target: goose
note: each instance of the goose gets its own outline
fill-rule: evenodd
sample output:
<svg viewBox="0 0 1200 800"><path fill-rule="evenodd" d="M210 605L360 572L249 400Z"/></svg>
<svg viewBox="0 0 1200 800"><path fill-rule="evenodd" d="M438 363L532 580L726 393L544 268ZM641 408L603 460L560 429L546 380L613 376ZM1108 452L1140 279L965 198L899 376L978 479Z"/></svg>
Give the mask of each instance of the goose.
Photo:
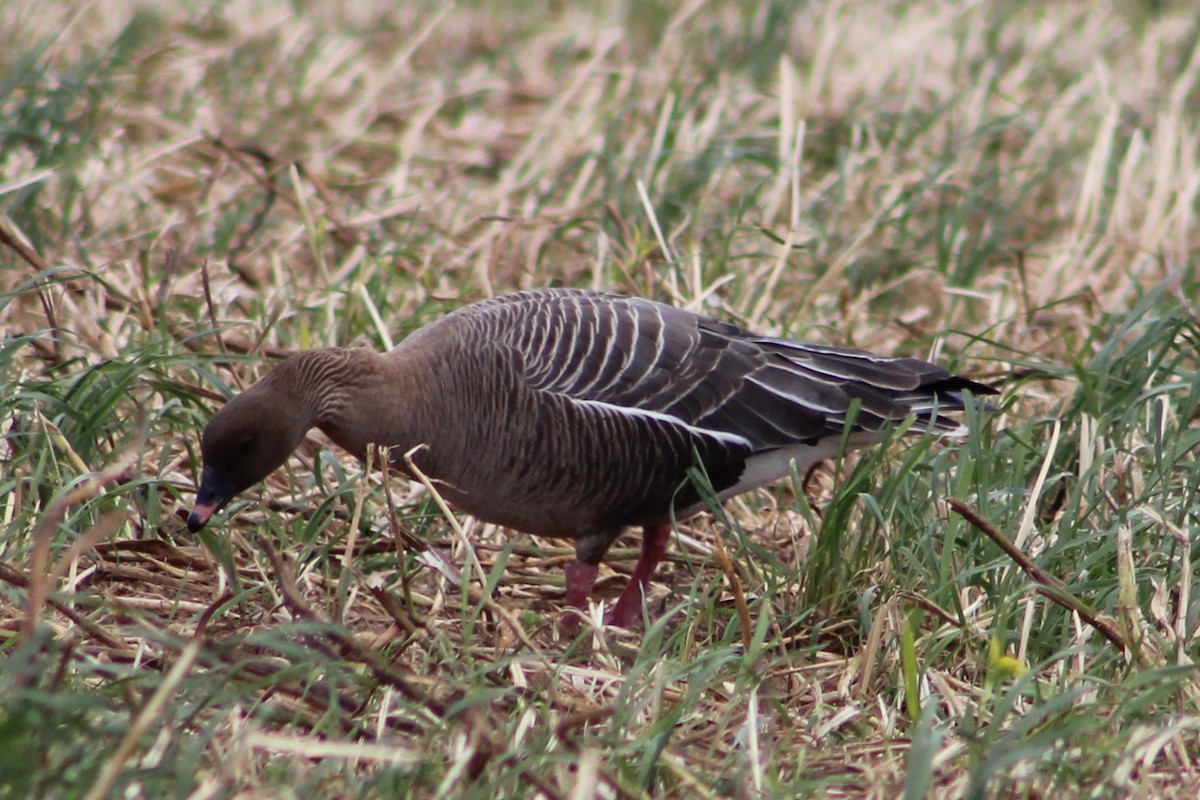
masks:
<svg viewBox="0 0 1200 800"><path fill-rule="evenodd" d="M564 629L579 625L571 609L585 610L605 554L627 527L642 526L641 550L630 580L604 621L627 629L640 622L645 591L670 541L673 522L703 510L705 498L689 475L701 469L718 501L777 480L795 469L802 474L819 461L883 440L890 426L915 416L908 433L964 434L961 423L943 414L966 409L970 396L995 394L997 390L921 360L755 334L735 324L646 299L575 289L523 290L468 305L414 332L390 352L339 348L316 349L293 354L215 413L201 436L202 471L187 528L196 533L236 496L281 467L313 427L358 459L366 459L369 444L389 449L394 467L406 473L405 453L451 505L484 521L538 536L574 539L576 559L566 570Z"/></svg>

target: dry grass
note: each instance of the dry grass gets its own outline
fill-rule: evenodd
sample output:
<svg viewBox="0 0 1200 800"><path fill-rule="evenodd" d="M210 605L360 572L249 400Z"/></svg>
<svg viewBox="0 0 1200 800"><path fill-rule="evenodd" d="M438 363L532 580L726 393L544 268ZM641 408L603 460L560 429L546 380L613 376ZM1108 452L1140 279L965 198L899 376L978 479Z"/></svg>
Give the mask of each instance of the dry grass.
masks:
<svg viewBox="0 0 1200 800"><path fill-rule="evenodd" d="M0 619L3 623L0 796L89 797L894 797L1195 796L1200 780L1192 547L1200 522L1200 325L1195 272L1200 58L1194 12L1184 4L1131 3L1109 12L1082 5L705 3L616 5L355 3L298 13L296 4L231 2L192 12L102 0L84 5L46 0L4 4L0 21L0 381ZM789 335L925 356L1008 385L1001 413L973 421L970 441L875 450L683 525L655 589L657 620L642 638L608 632L560 642L552 631L570 548L464 520L460 538L421 489L344 460L319 439L197 540L177 516L193 499L197 433L221 399L256 380L279 354L330 344L382 347L463 302L516 287L594 286L664 299ZM636 551L616 549L598 588L615 595ZM729 551L741 609L713 549Z"/></svg>

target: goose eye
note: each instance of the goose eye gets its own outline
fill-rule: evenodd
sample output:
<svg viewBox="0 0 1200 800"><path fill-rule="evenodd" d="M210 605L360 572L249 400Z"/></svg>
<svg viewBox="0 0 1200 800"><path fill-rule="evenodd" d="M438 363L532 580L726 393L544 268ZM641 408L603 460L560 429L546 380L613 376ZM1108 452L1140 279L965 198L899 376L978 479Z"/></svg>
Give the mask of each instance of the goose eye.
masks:
<svg viewBox="0 0 1200 800"><path fill-rule="evenodd" d="M239 442L237 447L238 451L244 453L252 450L255 446L256 441L254 435L250 435L245 437Z"/></svg>

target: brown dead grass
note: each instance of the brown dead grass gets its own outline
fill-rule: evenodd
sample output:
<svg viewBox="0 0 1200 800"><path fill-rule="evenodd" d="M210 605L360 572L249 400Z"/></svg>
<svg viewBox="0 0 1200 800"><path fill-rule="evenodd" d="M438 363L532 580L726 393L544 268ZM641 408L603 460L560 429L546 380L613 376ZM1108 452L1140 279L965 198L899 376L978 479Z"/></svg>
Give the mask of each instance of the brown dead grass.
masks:
<svg viewBox="0 0 1200 800"><path fill-rule="evenodd" d="M1122 311L1194 259L1196 194L1200 190L1195 103L1200 62L1190 10L1111 12L1063 3L1024 13L1002 4L812 5L772 18L767 4L689 3L678 9L605 11L568 5L360 4L296 14L290 4L236 1L201 14L114 2L8 4L0 18L3 41L48 41L43 86L14 91L0 109L52 89L125 30L129 49L98 81L104 102L91 109L82 97L62 115L88 132L63 161L43 165L33 140L0 153L0 208L7 212L0 329L7 337L55 327L12 364L12 386L52 368L76 372L144 345L146 331L163 331L172 353L229 356L187 361L135 385L124 412L156 419L137 462L111 481L152 476L162 513L154 527L134 512L88 547L45 555L55 581L34 569L35 532L14 538L4 556L2 628L15 636L34 613L87 658L167 671L198 630L221 647L200 657L206 670L235 663L273 688L261 701L293 724L266 730L245 710L230 713L223 762L208 765L201 789L250 795L272 759L357 759L362 769L429 757L421 739L461 688L430 669L449 653L499 663L510 687L544 693L577 764L546 769L543 796L641 796L579 732L606 725L619 701L643 724L690 691L686 677L653 673L625 682L636 639L608 634L566 657L550 629L570 549L467 521L467 539L402 537L402 548L425 548L432 568L386 580L359 565L390 555L389 531L409 520L374 517L363 540L350 517L384 507L382 478L370 474L324 511L326 492L304 477L324 446L310 441L294 471L277 475L228 525L230 564L190 541L172 510L187 508L194 477L196 427L167 426L165 380L205 405L257 379L268 356L337 343L380 347L461 302L528 285L594 286L653 296L753 322L764 330L947 359L967 349L979 375L1004 376L1014 363L1072 364L1101 315ZM854 614L830 623L809 658L789 658L813 633L781 622L758 689L714 680L661 757L677 796L765 796L760 764L790 763L827 797L898 797L913 733L894 682L908 605L896 596L874 606L866 642L848 633ZM1193 796L1197 782L1195 716L1183 716L1169 732L1136 729L1116 795ZM286 676L290 664L252 635L302 618L343 625L348 637L314 632L314 643L373 674L385 697L356 685L323 695ZM804 563L814 530L788 493L734 501L728 515L788 567ZM711 556L721 526L704 517L684 526L661 586L701 584L731 605ZM923 696L936 695L956 719L987 702L986 664L957 657L924 672ZM465 774L513 747L494 738L506 705L457 718L446 757ZM964 735L940 741L932 784L938 796L962 796L970 776ZM996 426L1055 413L1071 384L1028 384ZM63 484L131 455L126 439L86 460L63 438L55 440ZM272 540L296 541L290 520L325 519L318 542L271 562ZM969 637L985 648L991 612L974 588L962 589ZM1001 785L1012 796L1043 796L1040 774L1014 766ZM635 551L616 550L599 584L602 595L618 592ZM483 603L467 550L487 576L502 552L508 561L495 593ZM350 740L344 753L302 735L331 719ZM6 518L32 503L31 519L51 513L49 500L12 491ZM838 475L826 469L811 480L809 501L820 508ZM937 216L964 210L949 242L929 233ZM774 600L779 613L801 612L801 587L785 587ZM460 582L485 610L465 634ZM412 508L421 488L390 481L396 507ZM51 607L24 604L29 582L55 592ZM392 691L431 715L414 721L388 703ZM751 597L762 588L752 563L736 570ZM963 634L951 619L927 629L930 641ZM17 205L22 187L41 186L34 208ZM735 762L742 770L718 787L711 780ZM707 641L691 641L689 656L702 658ZM1085 435L1081 453L1105 449ZM17 293L41 272L41 289ZM69 128L46 133L70 144Z"/></svg>

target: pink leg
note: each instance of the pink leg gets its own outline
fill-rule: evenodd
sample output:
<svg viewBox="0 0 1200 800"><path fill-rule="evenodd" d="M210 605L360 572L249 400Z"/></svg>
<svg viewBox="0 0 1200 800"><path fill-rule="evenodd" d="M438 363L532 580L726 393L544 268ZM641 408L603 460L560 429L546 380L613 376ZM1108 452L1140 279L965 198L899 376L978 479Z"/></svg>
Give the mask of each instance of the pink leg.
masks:
<svg viewBox="0 0 1200 800"><path fill-rule="evenodd" d="M589 564L576 560L566 568L565 574L566 582L565 611L556 624L561 634L569 635L577 632L581 619L581 614L575 609L586 610L587 601L592 592L598 572L598 565Z"/></svg>
<svg viewBox="0 0 1200 800"><path fill-rule="evenodd" d="M628 628L640 620L644 594L648 585L664 555L671 536L672 529L669 524L644 527L640 556L632 575L630 581L607 616L605 623Z"/></svg>
<svg viewBox="0 0 1200 800"><path fill-rule="evenodd" d="M598 574L598 565L589 564L576 560L566 568L565 574L566 580L566 588L565 605L585 610L587 604L587 600L591 594Z"/></svg>

